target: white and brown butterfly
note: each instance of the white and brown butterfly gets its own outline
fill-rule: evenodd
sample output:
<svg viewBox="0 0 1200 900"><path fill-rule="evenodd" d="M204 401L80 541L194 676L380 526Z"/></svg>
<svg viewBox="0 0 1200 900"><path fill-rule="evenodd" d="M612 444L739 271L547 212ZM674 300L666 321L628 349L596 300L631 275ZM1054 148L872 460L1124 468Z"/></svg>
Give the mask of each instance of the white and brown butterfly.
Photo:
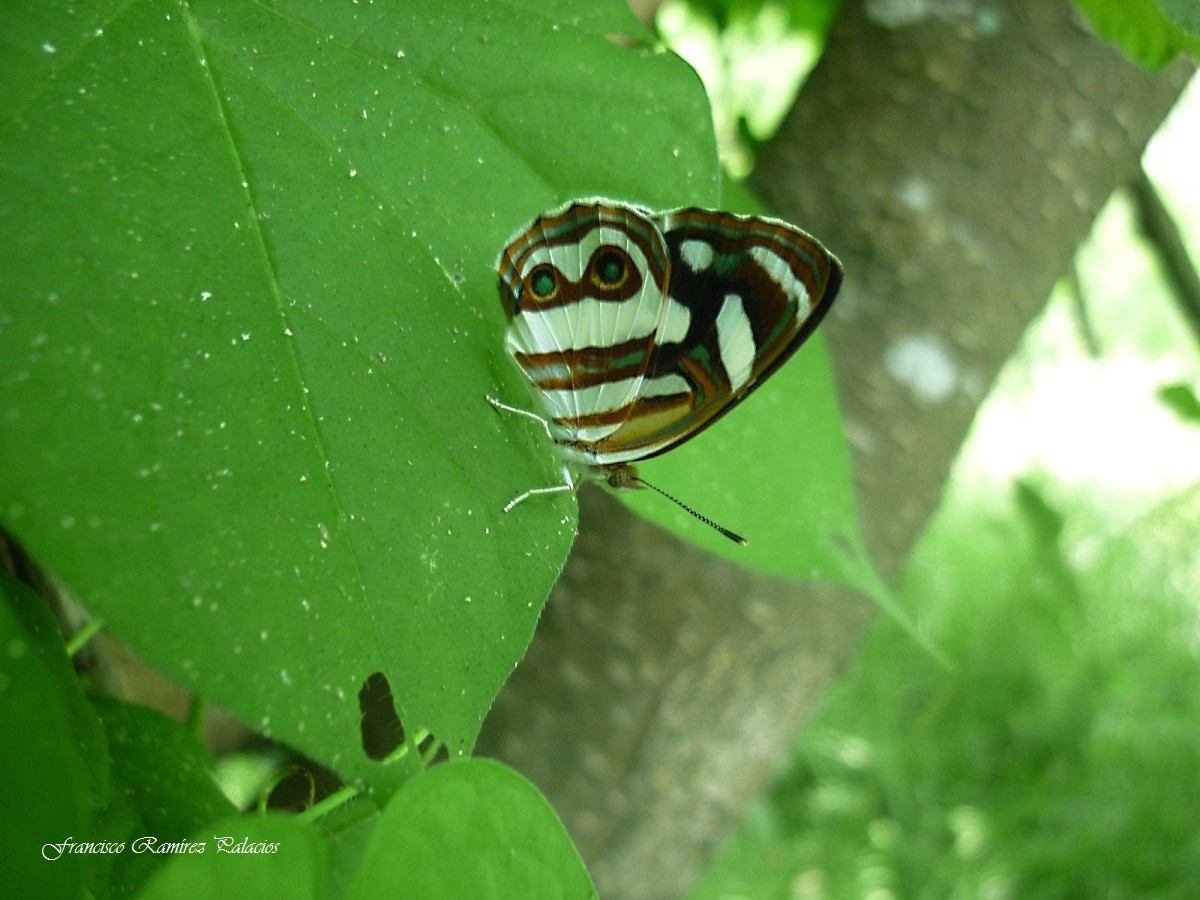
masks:
<svg viewBox="0 0 1200 900"><path fill-rule="evenodd" d="M573 490L581 473L616 488L655 487L641 480L631 463L660 454L696 435L744 399L799 348L823 318L841 285L842 271L838 260L806 232L774 219L693 208L657 212L610 199L575 200L534 220L511 239L497 261L501 300L509 322L505 345L531 383L541 415L488 398L493 406L540 421L565 460L563 484L527 490L506 505L506 512L531 495ZM684 506L689 511L738 542L744 540Z"/></svg>

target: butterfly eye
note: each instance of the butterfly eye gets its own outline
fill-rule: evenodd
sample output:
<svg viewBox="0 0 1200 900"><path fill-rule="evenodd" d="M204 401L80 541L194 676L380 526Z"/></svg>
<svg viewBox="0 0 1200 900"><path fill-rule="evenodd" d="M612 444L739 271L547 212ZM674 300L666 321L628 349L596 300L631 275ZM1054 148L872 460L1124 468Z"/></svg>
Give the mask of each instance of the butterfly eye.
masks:
<svg viewBox="0 0 1200 900"><path fill-rule="evenodd" d="M610 247L601 247L594 256L591 263L591 280L599 288L610 290L621 287L627 277L629 262L627 255L618 248Z"/></svg>
<svg viewBox="0 0 1200 900"><path fill-rule="evenodd" d="M535 299L539 301L545 301L553 298L558 290L558 281L557 274L554 268L548 264L542 264L534 269L527 277L527 284Z"/></svg>

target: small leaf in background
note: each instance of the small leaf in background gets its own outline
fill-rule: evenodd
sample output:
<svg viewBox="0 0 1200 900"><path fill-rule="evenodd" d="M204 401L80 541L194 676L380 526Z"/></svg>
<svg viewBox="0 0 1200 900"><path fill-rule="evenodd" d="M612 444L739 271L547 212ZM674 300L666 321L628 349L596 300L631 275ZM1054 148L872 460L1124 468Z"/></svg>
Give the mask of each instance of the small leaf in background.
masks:
<svg viewBox="0 0 1200 900"><path fill-rule="evenodd" d="M1186 422L1200 423L1200 399L1191 385L1182 382L1162 387L1158 392L1158 399L1181 419Z"/></svg>
<svg viewBox="0 0 1200 900"><path fill-rule="evenodd" d="M560 821L535 786L500 763L480 759L440 764L406 784L384 811L366 849L357 877L345 895L348 900L403 897L540 898L595 898L595 889Z"/></svg>
<svg viewBox="0 0 1200 900"><path fill-rule="evenodd" d="M1193 0L1157 0L1159 6L1163 13L1176 27L1185 32L1194 39L1200 40L1200 4Z"/></svg>
<svg viewBox="0 0 1200 900"><path fill-rule="evenodd" d="M234 814L232 806L219 790L212 773L213 762L197 737L178 722L148 707L97 698L94 702L106 731L113 760L113 773L138 811L143 823L157 834L190 834L213 820Z"/></svg>
<svg viewBox="0 0 1200 900"><path fill-rule="evenodd" d="M137 819L136 837L152 836L161 841L172 841L193 833L217 819L232 815L236 811L218 788L212 774L212 761L197 737L178 722L150 708L97 697L93 701L108 738L114 786ZM123 885L137 886L165 860L160 854L126 852L117 859L114 879Z"/></svg>
<svg viewBox="0 0 1200 900"><path fill-rule="evenodd" d="M104 734L79 685L54 620L41 599L0 570L0 736L0 782L7 809L0 821L0 846L5 847L4 893L16 897L81 897L95 867L110 864L114 857L78 855L61 845L68 841L104 840L119 841L122 835L96 828L96 818L109 792L109 766Z"/></svg>
<svg viewBox="0 0 1200 900"><path fill-rule="evenodd" d="M1148 69L1157 70L1166 65L1181 53L1188 53L1194 58L1200 56L1200 38L1193 29L1181 30L1188 18L1182 19L1170 0L1074 0L1102 38L1114 44L1129 58ZM1182 0L1181 5L1185 3L1194 6L1193 0Z"/></svg>

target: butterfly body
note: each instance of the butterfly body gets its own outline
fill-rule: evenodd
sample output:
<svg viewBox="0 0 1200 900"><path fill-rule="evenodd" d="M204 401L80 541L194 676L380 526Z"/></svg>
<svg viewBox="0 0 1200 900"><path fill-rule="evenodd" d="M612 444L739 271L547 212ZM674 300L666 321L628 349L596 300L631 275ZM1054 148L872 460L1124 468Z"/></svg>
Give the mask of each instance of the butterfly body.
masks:
<svg viewBox="0 0 1200 900"><path fill-rule="evenodd" d="M632 462L660 454L698 434L744 399L798 348L823 318L841 283L841 264L811 236L779 220L692 208L658 212L613 200L575 200L534 220L510 240L497 262L501 300L509 321L505 346L531 383L543 423L567 463L565 490L573 486L571 469L620 487L640 486Z"/></svg>

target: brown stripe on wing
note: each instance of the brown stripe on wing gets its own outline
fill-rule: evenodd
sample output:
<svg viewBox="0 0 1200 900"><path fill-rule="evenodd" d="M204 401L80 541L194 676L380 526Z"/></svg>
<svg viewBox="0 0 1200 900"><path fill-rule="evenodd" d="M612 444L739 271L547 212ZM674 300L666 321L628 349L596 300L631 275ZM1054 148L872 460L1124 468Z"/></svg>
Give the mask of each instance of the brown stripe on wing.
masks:
<svg viewBox="0 0 1200 900"><path fill-rule="evenodd" d="M627 418L615 432L596 443L594 450L598 461L638 459L656 455L680 441L681 423L686 423L682 431L702 428L704 423L699 417L716 409L711 401L729 388L722 368L719 377L712 367L704 365L697 357L683 356L671 372L682 375L691 388L689 392L662 396L639 397L628 406Z"/></svg>
<svg viewBox="0 0 1200 900"><path fill-rule="evenodd" d="M678 419L681 409L691 406L693 396L689 393L656 396L651 398L641 398L617 409L591 413L575 417L555 417L554 422L567 428L578 430L616 425L621 426L613 435L595 442L579 442L601 453L611 444L627 445L625 441L615 441L615 435L625 433L628 428L649 432L659 431L661 425Z"/></svg>
<svg viewBox="0 0 1200 900"><path fill-rule="evenodd" d="M644 372L645 360L653 345L653 335L644 338L632 339L610 347L591 347L579 349L566 349L540 353L515 352L514 358L535 385L544 390L560 390L596 386L604 383L638 376Z"/></svg>

